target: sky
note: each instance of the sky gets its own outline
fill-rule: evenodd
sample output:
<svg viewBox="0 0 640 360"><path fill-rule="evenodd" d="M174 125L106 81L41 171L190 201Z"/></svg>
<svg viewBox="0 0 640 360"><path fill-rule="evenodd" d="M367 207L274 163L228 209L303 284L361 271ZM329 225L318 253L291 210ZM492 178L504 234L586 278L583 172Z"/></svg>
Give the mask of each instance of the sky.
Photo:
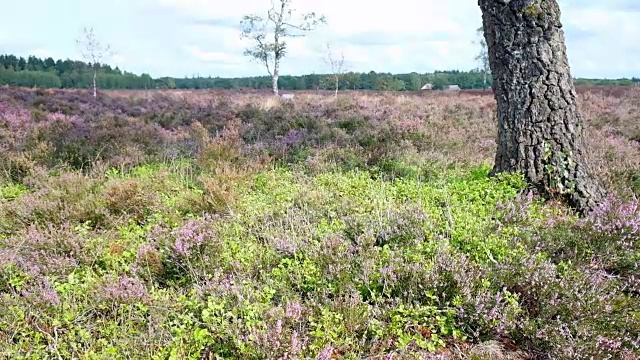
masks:
<svg viewBox="0 0 640 360"><path fill-rule="evenodd" d="M265 67L242 55L244 48L251 44L240 39L240 19L247 14L265 15L271 0L237 0L231 1L209 0L28 0L28 5L20 1L0 0L0 7L5 15L0 23L0 52L25 56L82 59L75 41L81 34L84 26L93 27L99 40L111 46L115 53L107 62L134 73L147 73L154 77L168 76L179 77L191 76L234 77L267 75ZM288 39L288 56L282 61L281 74L292 75L331 72L324 60L328 43L334 53L344 55L346 69L359 72L424 73L436 70L468 70L479 67L474 58L479 49L475 30L481 26L481 14L476 0L400 0L375 2L358 0L292 0L292 8L299 14L311 11L327 16L328 23L303 37ZM576 77L601 78L640 77L640 0L559 0L572 74Z"/></svg>

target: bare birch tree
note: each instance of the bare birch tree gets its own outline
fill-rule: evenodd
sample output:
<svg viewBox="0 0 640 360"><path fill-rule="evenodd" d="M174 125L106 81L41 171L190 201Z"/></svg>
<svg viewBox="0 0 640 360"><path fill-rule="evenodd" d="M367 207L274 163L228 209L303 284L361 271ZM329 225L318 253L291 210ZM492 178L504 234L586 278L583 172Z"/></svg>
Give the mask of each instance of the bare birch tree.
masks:
<svg viewBox="0 0 640 360"><path fill-rule="evenodd" d="M491 72L489 61L489 57L487 45L486 41L484 37L484 30L482 26L475 31L478 37L478 39L476 43L480 45L480 51L474 59L480 63L483 74L483 89L487 90L488 76Z"/></svg>
<svg viewBox="0 0 640 360"><path fill-rule="evenodd" d="M280 72L280 63L287 53L287 44L285 39L289 37L304 37L305 33L314 30L322 24L326 24L326 17L310 12L295 17L295 11L291 6L293 0L272 0L271 5L266 17L255 15L245 15L241 22L241 39L250 39L253 45L245 50L244 55L252 58L265 66L272 79L273 94L278 95L278 80Z"/></svg>
<svg viewBox="0 0 640 360"><path fill-rule="evenodd" d="M339 88L340 80L344 73L346 72L344 62L344 55L341 51L339 58L336 58L332 52L330 44L326 44L327 51L326 56L324 60L326 64L330 67L332 75L331 74L332 81L335 85L335 97L337 97Z"/></svg>
<svg viewBox="0 0 640 360"><path fill-rule="evenodd" d="M82 36L75 41L80 48L81 54L85 62L90 64L90 65L93 70L93 94L94 98L97 98L97 77L98 67L104 62L106 58L113 55L114 53L111 49L110 45L101 43L96 36L93 28L84 27Z"/></svg>

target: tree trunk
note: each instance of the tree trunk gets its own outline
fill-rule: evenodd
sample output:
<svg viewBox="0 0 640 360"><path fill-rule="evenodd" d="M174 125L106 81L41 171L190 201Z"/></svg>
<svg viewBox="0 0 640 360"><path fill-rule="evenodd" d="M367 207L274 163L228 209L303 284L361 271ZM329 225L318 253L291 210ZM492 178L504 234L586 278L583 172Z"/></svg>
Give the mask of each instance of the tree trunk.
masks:
<svg viewBox="0 0 640 360"><path fill-rule="evenodd" d="M520 171L524 174L528 182L546 197L566 200L569 205L582 212L592 209L603 198L604 190L597 178L587 169L583 153L583 120L577 107L576 94L569 67L560 16L560 11L557 0L477 0L482 11L484 33L488 48L490 67L494 81L493 88L497 105L498 127L498 147L492 175L502 172Z"/></svg>
<svg viewBox="0 0 640 360"><path fill-rule="evenodd" d="M97 87L96 82L97 74L97 70L94 69L93 80L93 93L94 99L97 98Z"/></svg>
<svg viewBox="0 0 640 360"><path fill-rule="evenodd" d="M483 90L486 90L487 88L487 70L485 66L485 69L483 71Z"/></svg>
<svg viewBox="0 0 640 360"><path fill-rule="evenodd" d="M277 59L274 64L274 69L272 79L272 88L275 96L278 96L279 92L278 86L279 72L279 62Z"/></svg>
<svg viewBox="0 0 640 360"><path fill-rule="evenodd" d="M336 76L336 83L335 96L337 99L339 87L339 76Z"/></svg>

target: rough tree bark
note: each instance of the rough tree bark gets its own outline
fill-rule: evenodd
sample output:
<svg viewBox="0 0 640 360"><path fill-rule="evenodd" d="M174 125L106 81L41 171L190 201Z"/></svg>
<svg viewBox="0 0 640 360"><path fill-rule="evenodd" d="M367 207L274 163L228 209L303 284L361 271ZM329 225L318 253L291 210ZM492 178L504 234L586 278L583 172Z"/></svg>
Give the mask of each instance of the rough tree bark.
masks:
<svg viewBox="0 0 640 360"><path fill-rule="evenodd" d="M584 157L583 133L583 120L577 106L575 87L570 73L560 15L560 10L556 0L477 0L482 12L484 33L488 49L490 66L494 82L493 89L497 105L498 127L498 146L492 175L502 172L521 171L531 185L548 198L562 199L580 212L590 211L602 198L604 194L603 186L587 167Z"/></svg>

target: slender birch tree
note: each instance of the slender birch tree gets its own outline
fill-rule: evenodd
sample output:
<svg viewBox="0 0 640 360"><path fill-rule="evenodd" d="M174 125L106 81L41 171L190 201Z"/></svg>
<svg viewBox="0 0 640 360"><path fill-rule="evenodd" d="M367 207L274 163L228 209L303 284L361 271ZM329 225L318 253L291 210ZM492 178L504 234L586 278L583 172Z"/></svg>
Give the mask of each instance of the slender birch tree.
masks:
<svg viewBox="0 0 640 360"><path fill-rule="evenodd" d="M479 62L483 73L483 89L486 90L488 83L488 77L491 72L489 61L489 57L488 52L487 45L486 41L484 37L484 31L482 27L479 27L476 31L478 38L477 42L480 46L480 51L474 59Z"/></svg>
<svg viewBox="0 0 640 360"><path fill-rule="evenodd" d="M326 55L324 60L326 64L330 67L332 76L331 74L332 81L335 86L335 97L339 96L338 95L340 80L346 71L345 68L345 63L344 54L341 52L338 59L332 52L330 44L327 43L326 46L327 50Z"/></svg>
<svg viewBox="0 0 640 360"><path fill-rule="evenodd" d="M241 38L251 40L251 46L246 49L243 54L264 65L268 73L272 78L272 86L274 94L278 96L278 82L281 61L287 54L287 44L286 39L292 37L304 37L306 33L314 30L321 25L327 22L325 17L312 12L297 15L292 6L292 0L272 0L270 8L267 12L266 17L258 15L245 15L241 21Z"/></svg>
<svg viewBox="0 0 640 360"><path fill-rule="evenodd" d="M76 40L76 42L80 49L81 54L86 63L90 65L93 71L93 94L94 98L97 98L97 78L98 70L101 65L106 59L114 54L109 44L103 44L98 40L92 27L84 27L81 37Z"/></svg>

